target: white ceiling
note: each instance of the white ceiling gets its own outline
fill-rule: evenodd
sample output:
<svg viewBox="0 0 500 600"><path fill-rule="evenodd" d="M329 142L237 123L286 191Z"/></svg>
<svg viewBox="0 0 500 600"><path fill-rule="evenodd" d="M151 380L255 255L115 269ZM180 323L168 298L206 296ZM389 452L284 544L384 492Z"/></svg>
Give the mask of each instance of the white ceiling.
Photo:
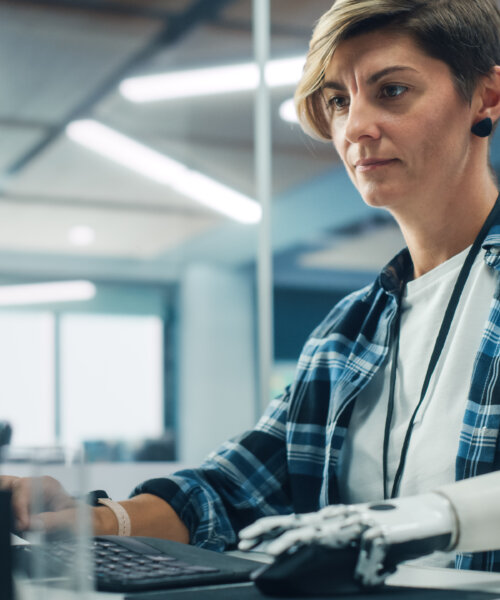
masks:
<svg viewBox="0 0 500 600"><path fill-rule="evenodd" d="M0 168L3 172L0 200L0 250L14 264L17 255L22 258L23 272L29 272L30 256L36 257L35 266L45 254L57 275L57 257L122 258L154 259L214 228L231 225L229 221L186 197L100 157L68 140L60 128L73 118L90 116L252 197L255 193L253 158L253 94L243 93L141 105L131 104L118 94L116 84L125 76L231 63L252 58L251 0L229 1L215 18L192 23L175 43L160 46L130 69L126 66L172 22L168 17L181 15L196 3L189 0L119 0L96 2L92 0L0 1ZM293 88L272 91L273 131L273 190L278 196L330 169L336 160L330 146L309 141L297 127L282 122L277 115L280 103L293 94ZM330 4L330 0L272 0L272 56L289 56L304 53L312 24ZM89 225L97 231L95 244L85 248L72 247L66 235L72 225ZM26 155L51 134L49 143L27 160Z"/></svg>

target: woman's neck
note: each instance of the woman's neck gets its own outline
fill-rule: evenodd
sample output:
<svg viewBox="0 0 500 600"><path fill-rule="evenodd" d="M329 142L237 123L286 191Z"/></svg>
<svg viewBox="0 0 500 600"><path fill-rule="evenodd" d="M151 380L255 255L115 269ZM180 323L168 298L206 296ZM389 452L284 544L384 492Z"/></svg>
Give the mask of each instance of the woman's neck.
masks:
<svg viewBox="0 0 500 600"><path fill-rule="evenodd" d="M428 202L427 207L421 206L417 214L394 214L404 236L414 264L414 278L421 276L460 252L473 243L492 208L498 194L495 184L491 179L489 185L479 193L473 195L459 194L447 201L442 199L436 203Z"/></svg>

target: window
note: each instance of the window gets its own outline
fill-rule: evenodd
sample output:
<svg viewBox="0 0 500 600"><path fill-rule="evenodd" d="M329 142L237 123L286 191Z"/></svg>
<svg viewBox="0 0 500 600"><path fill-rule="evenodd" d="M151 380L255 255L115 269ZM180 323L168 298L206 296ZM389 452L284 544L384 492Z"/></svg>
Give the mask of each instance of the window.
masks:
<svg viewBox="0 0 500 600"><path fill-rule="evenodd" d="M0 419L7 420L13 425L13 442L19 446L27 445L34 446L54 443L55 427L54 400L54 317L51 313L1 312L0 317Z"/></svg>
<svg viewBox="0 0 500 600"><path fill-rule="evenodd" d="M162 323L159 318L139 316L69 315L63 317L61 323L61 355L62 441L66 444L71 444L87 439L134 439L160 435L163 428L163 378Z"/></svg>
<svg viewBox="0 0 500 600"><path fill-rule="evenodd" d="M0 312L0 419L9 421L13 427L13 443L17 446L50 445L56 443L56 378L58 372L60 379L60 403L61 443L72 447L85 440L133 440L160 436L163 430L163 323L160 318L149 316L81 315L67 314L60 317L60 349L56 352L56 316L50 312ZM60 362L56 365L56 355Z"/></svg>

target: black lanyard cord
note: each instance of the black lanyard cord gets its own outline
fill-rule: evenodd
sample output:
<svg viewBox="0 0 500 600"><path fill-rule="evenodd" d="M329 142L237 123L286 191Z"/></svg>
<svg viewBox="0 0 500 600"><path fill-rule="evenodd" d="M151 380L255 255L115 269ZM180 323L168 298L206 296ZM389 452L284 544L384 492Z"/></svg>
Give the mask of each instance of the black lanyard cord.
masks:
<svg viewBox="0 0 500 600"><path fill-rule="evenodd" d="M404 439L400 459L392 487L390 498L394 498L398 495L414 424L416 417L425 397L432 375L437 365L448 335L458 304L474 262L481 249L483 241L494 223L500 216L500 196L499 196L468 253L457 279L442 322L431 356L422 388L419 401L411 417ZM401 319L401 306L405 283L399 297L393 343L394 345L390 378L389 399L384 434L383 455L384 499L388 498L387 480L389 439L394 407L395 387L398 357Z"/></svg>
<svg viewBox="0 0 500 600"><path fill-rule="evenodd" d="M400 333L402 302L402 297L404 292L405 286L403 285L400 292L394 326L393 338L394 342L392 367L390 377L389 399L386 418L383 445L383 477L384 499L388 499L388 464L388 458L390 431L394 407L395 388L396 378L396 369L394 366L394 357L397 357L399 352Z"/></svg>

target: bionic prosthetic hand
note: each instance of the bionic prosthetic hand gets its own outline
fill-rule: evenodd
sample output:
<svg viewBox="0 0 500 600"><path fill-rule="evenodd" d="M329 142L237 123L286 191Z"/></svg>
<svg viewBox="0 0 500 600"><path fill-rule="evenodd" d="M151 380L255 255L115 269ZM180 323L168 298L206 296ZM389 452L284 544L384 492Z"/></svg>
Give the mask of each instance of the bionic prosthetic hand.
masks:
<svg viewBox="0 0 500 600"><path fill-rule="evenodd" d="M240 549L263 551L277 558L276 563L283 567L286 561L296 562L296 556L309 556L311 547L315 549L310 563L315 564L320 560L321 549L338 551L329 553L332 571L339 560L343 563L342 575L346 575L346 571L352 562L355 571L349 576L364 586L375 586L381 584L389 574L394 571L398 562L424 555L437 550L445 550L454 546L456 535L455 519L448 500L440 494L431 493L423 495L376 503L348 505L332 505L314 513L263 518L240 532ZM310 547L308 553L305 547Z"/></svg>
<svg viewBox="0 0 500 600"><path fill-rule="evenodd" d="M276 577L280 582L297 579L304 562L309 562L308 571L317 569L316 580L327 570L326 580L335 579L335 570L341 579L347 577L363 586L375 586L381 584L400 562L419 557L437 550L447 551L452 550L472 552L500 548L500 472L458 482L441 488L435 492L415 496L364 504L328 506L315 513L262 518L240 532L240 549L264 551L275 558L274 564L262 571L263 579Z"/></svg>

